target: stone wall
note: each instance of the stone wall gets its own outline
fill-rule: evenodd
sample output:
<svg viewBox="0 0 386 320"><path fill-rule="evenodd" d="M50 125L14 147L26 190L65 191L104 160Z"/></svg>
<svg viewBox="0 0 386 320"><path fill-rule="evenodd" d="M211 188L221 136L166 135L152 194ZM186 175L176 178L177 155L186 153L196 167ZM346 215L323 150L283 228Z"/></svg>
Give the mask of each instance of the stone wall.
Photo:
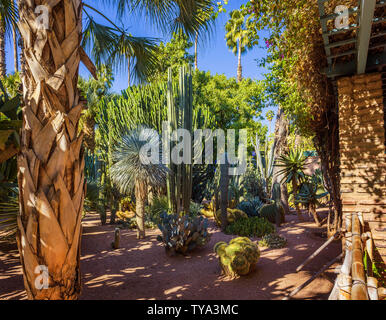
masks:
<svg viewBox="0 0 386 320"><path fill-rule="evenodd" d="M372 232L375 244L384 261L386 260L386 163L384 117L384 103L381 74L375 73L342 78L338 80L339 106L339 131L342 207L343 215L352 212L362 212L369 228Z"/></svg>

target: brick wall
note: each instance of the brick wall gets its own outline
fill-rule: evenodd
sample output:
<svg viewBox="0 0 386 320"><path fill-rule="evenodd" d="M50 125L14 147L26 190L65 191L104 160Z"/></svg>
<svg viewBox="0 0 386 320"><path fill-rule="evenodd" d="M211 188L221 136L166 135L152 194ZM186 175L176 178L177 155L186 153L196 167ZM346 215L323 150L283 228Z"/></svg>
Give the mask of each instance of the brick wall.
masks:
<svg viewBox="0 0 386 320"><path fill-rule="evenodd" d="M385 143L384 114L384 105L381 74L376 73L338 79L339 107L339 122L340 130L339 137L341 164L341 194L343 215L352 212L362 212L369 228L373 235L375 243L384 261L386 260L386 166Z"/></svg>

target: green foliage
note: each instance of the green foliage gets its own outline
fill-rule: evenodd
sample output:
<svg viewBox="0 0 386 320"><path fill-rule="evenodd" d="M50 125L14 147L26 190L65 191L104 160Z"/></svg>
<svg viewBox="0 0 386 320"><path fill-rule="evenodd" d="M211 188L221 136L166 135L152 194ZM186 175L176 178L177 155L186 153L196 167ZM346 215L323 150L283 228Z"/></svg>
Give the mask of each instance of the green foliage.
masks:
<svg viewBox="0 0 386 320"><path fill-rule="evenodd" d="M158 226L163 236L157 236L157 241L163 242L166 251L170 256L178 253L185 254L195 249L202 247L208 243L210 239L210 235L208 231L208 221L202 217L191 218L187 215L181 216L178 214L168 214L164 212L161 216L161 222Z"/></svg>
<svg viewBox="0 0 386 320"><path fill-rule="evenodd" d="M261 81L246 79L238 83L235 78L228 78L224 75L211 75L210 72L198 71L193 73L193 85L194 91L193 100L193 105L204 105L208 106L210 113L214 118L212 125L220 129L241 129L248 128L250 136L254 136L257 132L263 138L267 129L262 126L261 122L255 120L261 118L261 110L265 107L263 99L264 86Z"/></svg>
<svg viewBox="0 0 386 320"><path fill-rule="evenodd" d="M161 221L161 214L168 211L168 200L166 196L162 196L158 197L154 197L152 205L148 206L146 211L147 215L148 218L153 222L158 225Z"/></svg>
<svg viewBox="0 0 386 320"><path fill-rule="evenodd" d="M267 234L273 233L275 230L274 226L270 222L264 218L253 217L246 219L240 219L235 222L227 227L226 234L230 234L242 236L253 237L261 237Z"/></svg>
<svg viewBox="0 0 386 320"><path fill-rule="evenodd" d="M275 233L270 234L266 235L259 241L259 246L264 247L272 248L273 249L282 248L286 246L287 244L287 240L283 237L282 237Z"/></svg>
<svg viewBox="0 0 386 320"><path fill-rule="evenodd" d="M260 257L260 252L258 246L254 243L248 238L244 237L241 237L230 240L229 246L226 242L220 242L215 245L214 251L219 257L220 266L225 274L233 278L246 275L253 271Z"/></svg>
<svg viewBox="0 0 386 320"><path fill-rule="evenodd" d="M238 209L243 211L244 212L249 216L247 217L258 217L260 208L263 206L263 202L261 201L259 197L256 197L251 199L243 201L237 205L237 207Z"/></svg>
<svg viewBox="0 0 386 320"><path fill-rule="evenodd" d="M194 56L190 55L188 51L193 45L193 44L184 33L181 32L177 33L173 32L172 38L169 43L164 44L162 41L157 47L157 64L150 78L150 81L157 81L161 80L166 81L168 78L167 70L171 67L174 77L178 75L179 68L183 66L193 65Z"/></svg>

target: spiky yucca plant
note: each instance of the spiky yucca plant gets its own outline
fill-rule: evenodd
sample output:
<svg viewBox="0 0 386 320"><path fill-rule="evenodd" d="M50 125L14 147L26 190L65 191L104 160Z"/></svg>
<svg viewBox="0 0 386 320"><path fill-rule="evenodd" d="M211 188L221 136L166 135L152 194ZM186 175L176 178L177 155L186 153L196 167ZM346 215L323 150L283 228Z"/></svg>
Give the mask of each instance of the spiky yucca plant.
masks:
<svg viewBox="0 0 386 320"><path fill-rule="evenodd" d="M305 170L305 165L307 158L304 154L304 151L301 149L290 150L290 151L287 155L283 155L279 157L275 165L278 167L283 168L276 173L283 176L282 182L291 183L293 188L293 193L295 197L298 193L299 186L301 182L305 179L304 168ZM299 207L299 206L296 202L295 204L299 219L303 219Z"/></svg>
<svg viewBox="0 0 386 320"><path fill-rule="evenodd" d="M151 150L159 150L159 159L161 159L160 143L158 134L155 131L145 130L149 128L142 126L137 127L122 138L121 142L115 149L112 155L114 164L111 168L111 178L122 193L128 194L134 189L136 201L136 217L138 229L137 238L142 240L145 236L144 218L145 212L145 203L147 195L148 186L161 187L166 184L166 177L169 170L163 165L150 163L143 151L145 145L151 146Z"/></svg>

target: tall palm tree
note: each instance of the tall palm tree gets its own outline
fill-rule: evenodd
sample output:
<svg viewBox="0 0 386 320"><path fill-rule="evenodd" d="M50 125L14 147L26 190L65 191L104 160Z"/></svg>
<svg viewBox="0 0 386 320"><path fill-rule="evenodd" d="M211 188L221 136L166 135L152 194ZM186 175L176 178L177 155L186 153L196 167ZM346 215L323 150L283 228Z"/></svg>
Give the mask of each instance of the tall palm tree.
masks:
<svg viewBox="0 0 386 320"><path fill-rule="evenodd" d="M149 143L151 150L160 150L159 135L154 131L144 131L145 127L140 126L123 137L121 142L116 148L113 153L113 165L110 170L112 180L123 194L130 194L134 189L136 202L137 237L142 240L145 236L145 229L144 224L145 212L144 210L147 197L148 187L164 187L166 184L166 180L168 169L162 164L149 163L143 153L142 148ZM161 155L159 155L158 162L161 158Z"/></svg>
<svg viewBox="0 0 386 320"><path fill-rule="evenodd" d="M239 10L235 10L230 13L230 18L226 24L225 28L227 33L225 37L226 39L228 48L231 49L234 54L238 56L237 77L237 81L240 82L242 81L242 71L241 56L245 53L255 45L257 45L258 37L254 29L250 27L251 21L251 17L247 17L247 13L244 7Z"/></svg>
<svg viewBox="0 0 386 320"><path fill-rule="evenodd" d="M305 170L305 163L307 158L304 154L304 151L300 149L291 150L287 155L281 155L277 161L276 166L282 169L277 172L277 175L283 175L282 183L284 181L287 183L292 183L293 193L295 199L297 198L300 183L305 179L304 168ZM295 205L298 216L301 221L302 217L298 202L295 201Z"/></svg>
<svg viewBox="0 0 386 320"><path fill-rule="evenodd" d="M20 0L18 4L19 10L19 30L23 40L23 55L26 61L23 77L24 102L23 115L24 120L21 132L21 150L18 157L20 201L19 229L17 238L27 294L30 299L75 299L79 296L81 283L79 263L80 257L81 226L80 222L85 192L82 134L78 135L78 128L81 112L84 107L77 88L79 64L81 60L94 76L97 70L80 44L84 45L91 53L96 63L108 60L117 64L122 58L123 47L129 47L133 50L136 61L134 69L138 78L143 78L151 72L155 57L153 53L154 40L129 36L126 32L106 18L111 26L99 25L91 15L91 11L104 16L101 12L79 0L61 0L46 2L49 7L49 31L43 28L36 28L35 10L38 5L35 1ZM119 12L128 8L143 11L160 26L165 28L171 24L173 28L182 28L191 34L200 28L201 20L195 16L198 10L209 5L207 0L140 0L110 0L117 5ZM47 289L41 291L35 284L39 274L34 273L41 264L47 267L49 284ZM85 15L86 27L82 29L82 10ZM0 4L11 2L1 0ZM0 14L4 8L0 5Z"/></svg>
<svg viewBox="0 0 386 320"><path fill-rule="evenodd" d="M16 9L14 5L13 1L5 0L0 0L0 78L6 77L6 63L5 46L5 42L6 34L14 24L16 20Z"/></svg>

